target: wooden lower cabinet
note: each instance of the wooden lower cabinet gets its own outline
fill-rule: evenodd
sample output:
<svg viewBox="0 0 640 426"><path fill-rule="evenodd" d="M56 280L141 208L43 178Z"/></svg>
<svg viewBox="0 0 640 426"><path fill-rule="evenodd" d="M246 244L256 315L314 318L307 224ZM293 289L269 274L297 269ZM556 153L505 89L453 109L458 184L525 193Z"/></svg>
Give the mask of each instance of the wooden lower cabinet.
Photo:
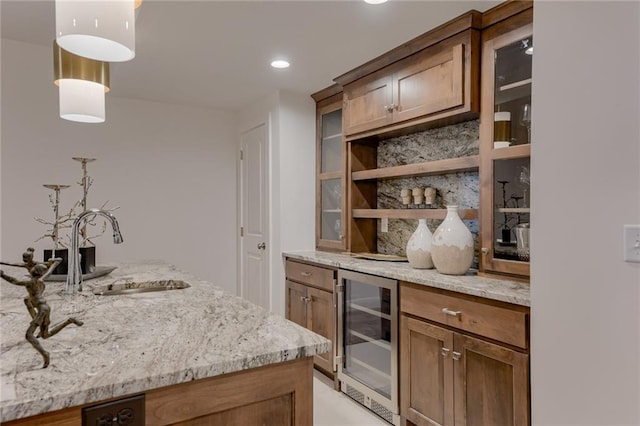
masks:
<svg viewBox="0 0 640 426"><path fill-rule="evenodd" d="M286 285L286 318L334 342L334 298L333 293L304 285L287 280ZM314 356L315 365L328 373L332 373L334 369L333 360L333 350L329 352Z"/></svg>
<svg viewBox="0 0 640 426"><path fill-rule="evenodd" d="M521 425L525 426L529 424L529 358L526 354L476 338L454 332L454 354L459 353L460 357L456 362L454 356L454 377L455 425Z"/></svg>
<svg viewBox="0 0 640 426"><path fill-rule="evenodd" d="M404 315L401 319L400 381L401 385L401 415L411 425L445 425L525 426L529 424L529 362L527 354Z"/></svg>
<svg viewBox="0 0 640 426"><path fill-rule="evenodd" d="M246 426L279 425L306 426L313 424L313 360L309 357L286 362L165 387L145 392L145 426L190 426L231 425ZM82 426L82 405L58 411L4 423L8 426L35 426L39 425Z"/></svg>
<svg viewBox="0 0 640 426"><path fill-rule="evenodd" d="M319 265L287 259L285 263L286 287L286 318L328 339L334 345L336 341L336 310L335 289L337 270ZM314 356L315 365L330 377L335 378L335 367L334 363L335 347L329 352Z"/></svg>

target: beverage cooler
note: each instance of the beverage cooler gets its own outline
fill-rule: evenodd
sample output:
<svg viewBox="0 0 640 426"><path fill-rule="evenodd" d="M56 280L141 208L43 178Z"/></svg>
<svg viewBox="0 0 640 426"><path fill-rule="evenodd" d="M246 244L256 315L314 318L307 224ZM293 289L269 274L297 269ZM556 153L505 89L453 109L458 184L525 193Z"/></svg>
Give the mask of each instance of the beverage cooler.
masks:
<svg viewBox="0 0 640 426"><path fill-rule="evenodd" d="M394 425L400 423L398 394L398 281L345 270L338 270L338 342L337 373L342 392Z"/></svg>

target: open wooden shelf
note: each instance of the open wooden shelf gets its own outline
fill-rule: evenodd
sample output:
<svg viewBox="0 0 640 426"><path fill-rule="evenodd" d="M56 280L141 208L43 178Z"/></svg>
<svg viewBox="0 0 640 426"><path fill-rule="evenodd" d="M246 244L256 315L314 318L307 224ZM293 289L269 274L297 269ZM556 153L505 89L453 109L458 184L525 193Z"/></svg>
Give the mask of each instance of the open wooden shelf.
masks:
<svg viewBox="0 0 640 426"><path fill-rule="evenodd" d="M517 88L528 85L531 85L532 81L532 78L528 78L526 79L498 87L500 92L509 90Z"/></svg>
<svg viewBox="0 0 640 426"><path fill-rule="evenodd" d="M499 148L491 150L491 158L494 160L504 159L521 158L530 157L531 151L531 144L522 144L520 145L515 145L503 148Z"/></svg>
<svg viewBox="0 0 640 426"><path fill-rule="evenodd" d="M479 162L479 155L449 159L406 165L374 169L352 172L352 181L372 180L383 178L413 177L418 176L433 175L473 170L478 170Z"/></svg>
<svg viewBox="0 0 640 426"><path fill-rule="evenodd" d="M447 213L447 209L352 209L352 217L355 219L363 219L368 218L379 219L383 218L396 219L444 219ZM460 217L465 220L473 220L478 219L478 209L463 209L459 211Z"/></svg>

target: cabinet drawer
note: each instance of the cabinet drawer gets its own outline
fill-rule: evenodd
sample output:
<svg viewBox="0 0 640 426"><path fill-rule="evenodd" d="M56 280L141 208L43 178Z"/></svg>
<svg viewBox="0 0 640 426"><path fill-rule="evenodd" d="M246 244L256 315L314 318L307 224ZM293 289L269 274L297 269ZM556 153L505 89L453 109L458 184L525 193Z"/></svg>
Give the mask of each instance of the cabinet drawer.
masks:
<svg viewBox="0 0 640 426"><path fill-rule="evenodd" d="M307 264L300 263L287 260L286 263L286 278L296 282L305 284L329 291L333 293L333 286L334 272L333 270Z"/></svg>
<svg viewBox="0 0 640 426"><path fill-rule="evenodd" d="M479 301L470 300L434 290L425 287L402 282L400 290L400 308L402 312L410 314L473 333L482 336L523 348L528 348L527 334L527 312L497 306Z"/></svg>

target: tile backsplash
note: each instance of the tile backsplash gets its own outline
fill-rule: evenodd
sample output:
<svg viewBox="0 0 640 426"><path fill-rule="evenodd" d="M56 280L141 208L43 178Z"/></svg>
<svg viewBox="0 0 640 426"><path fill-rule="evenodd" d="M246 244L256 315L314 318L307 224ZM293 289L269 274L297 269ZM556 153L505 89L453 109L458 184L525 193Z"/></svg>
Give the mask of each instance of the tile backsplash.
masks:
<svg viewBox="0 0 640 426"><path fill-rule="evenodd" d="M378 146L378 168L419 163L438 160L476 155L479 153L479 121L475 120L381 141ZM396 209L407 208L401 204L400 190L429 186L437 189L437 194L435 208L445 208L447 204L456 204L462 209L479 208L479 179L477 171L430 176L379 180L377 192L379 209L391 208ZM381 232L379 220L378 223L378 253L404 255L407 242L417 226L417 220L389 219L388 233ZM477 220L464 221L473 234L477 253L479 224ZM433 233L442 220L427 220L429 228ZM477 268L477 255L473 266Z"/></svg>

